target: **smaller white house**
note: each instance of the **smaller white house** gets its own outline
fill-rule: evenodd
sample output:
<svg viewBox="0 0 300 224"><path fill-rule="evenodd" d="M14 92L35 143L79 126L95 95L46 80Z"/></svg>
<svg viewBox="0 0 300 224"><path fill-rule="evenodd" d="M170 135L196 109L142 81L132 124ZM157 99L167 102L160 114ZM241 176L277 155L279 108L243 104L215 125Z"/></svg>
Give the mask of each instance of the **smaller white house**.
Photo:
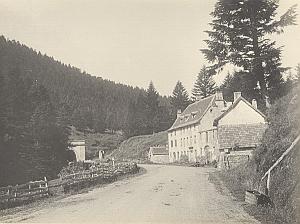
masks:
<svg viewBox="0 0 300 224"><path fill-rule="evenodd" d="M85 153L86 149L86 145L85 140L74 140L70 141L70 146L71 144L70 150L73 150L76 156L76 161L84 161L86 160Z"/></svg>
<svg viewBox="0 0 300 224"><path fill-rule="evenodd" d="M167 146L156 146L154 147L150 147L148 155L149 162L150 161L154 163L169 163L169 152L166 147Z"/></svg>

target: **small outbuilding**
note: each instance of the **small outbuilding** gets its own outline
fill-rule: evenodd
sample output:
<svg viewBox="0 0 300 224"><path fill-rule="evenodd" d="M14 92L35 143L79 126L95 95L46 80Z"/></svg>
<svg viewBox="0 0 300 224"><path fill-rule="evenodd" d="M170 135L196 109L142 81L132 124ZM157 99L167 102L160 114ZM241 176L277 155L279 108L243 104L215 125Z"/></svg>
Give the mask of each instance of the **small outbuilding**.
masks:
<svg viewBox="0 0 300 224"><path fill-rule="evenodd" d="M167 146L153 146L155 147L150 147L148 155L149 162L150 161L154 163L158 163L162 164L165 163L169 163L169 152L166 147Z"/></svg>
<svg viewBox="0 0 300 224"><path fill-rule="evenodd" d="M70 150L73 150L76 156L76 161L85 161L86 157L85 158L86 145L85 140L73 140L71 141L70 142Z"/></svg>

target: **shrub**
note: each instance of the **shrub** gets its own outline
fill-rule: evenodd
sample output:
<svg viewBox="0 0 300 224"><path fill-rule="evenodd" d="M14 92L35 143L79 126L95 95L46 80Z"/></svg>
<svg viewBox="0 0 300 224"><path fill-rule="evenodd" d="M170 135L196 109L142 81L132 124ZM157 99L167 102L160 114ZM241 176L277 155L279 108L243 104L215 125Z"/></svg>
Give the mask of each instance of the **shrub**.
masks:
<svg viewBox="0 0 300 224"><path fill-rule="evenodd" d="M188 163L189 161L189 159L187 155L181 155L180 158L179 162L184 163Z"/></svg>

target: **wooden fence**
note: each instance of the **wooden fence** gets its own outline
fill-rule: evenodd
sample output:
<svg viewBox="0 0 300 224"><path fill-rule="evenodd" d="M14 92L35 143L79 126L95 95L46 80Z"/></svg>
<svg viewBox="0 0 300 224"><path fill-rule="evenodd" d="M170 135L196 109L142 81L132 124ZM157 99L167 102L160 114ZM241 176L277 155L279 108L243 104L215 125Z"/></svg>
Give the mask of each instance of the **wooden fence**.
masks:
<svg viewBox="0 0 300 224"><path fill-rule="evenodd" d="M14 186L0 187L0 209L5 208L12 207L18 205L24 204L32 201L36 199L46 197L50 195L50 190L55 187L62 187L65 192L71 189L77 189L92 185L97 183L110 182L115 180L118 176L131 173L134 173L138 171L138 167L136 163L119 163L115 165L107 164L101 164L98 166L92 167L91 169L69 174L62 175L58 181L57 179L55 186L49 186L47 179L36 181L32 181L25 184L18 185Z"/></svg>
<svg viewBox="0 0 300 224"><path fill-rule="evenodd" d="M62 186L64 187L64 191L68 191L72 188L80 188L98 183L105 182L110 182L116 180L117 177L121 175L126 174L133 173L138 171L138 168L136 163L118 163L118 164L111 166L113 165L106 165L92 168L89 170L82 171L75 173L64 175L60 177Z"/></svg>
<svg viewBox="0 0 300 224"><path fill-rule="evenodd" d="M45 197L49 195L48 181L47 180L45 176L44 180L35 181L27 182L29 183L13 186L1 187L0 190L0 208L6 207L9 206L16 204L20 204L39 198Z"/></svg>

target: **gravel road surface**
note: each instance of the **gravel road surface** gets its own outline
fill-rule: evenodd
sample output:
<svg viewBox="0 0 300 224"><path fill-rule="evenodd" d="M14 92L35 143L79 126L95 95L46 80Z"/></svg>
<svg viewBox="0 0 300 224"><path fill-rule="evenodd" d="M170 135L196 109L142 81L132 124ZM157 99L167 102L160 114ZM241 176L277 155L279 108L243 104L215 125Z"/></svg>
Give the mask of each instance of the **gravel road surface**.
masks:
<svg viewBox="0 0 300 224"><path fill-rule="evenodd" d="M57 223L74 222L81 223L85 222L104 223L252 223L260 223L245 212L240 204L236 201L227 193L222 193L218 192L213 184L209 182L208 177L209 172L213 172L213 169L207 168L200 168L177 166L149 165L142 165L147 171L145 174L131 178L126 179L94 189L85 193L70 196L43 204L42 206L37 206L33 208L21 210L13 214L8 214L0 216L0 222L22 222Z"/></svg>

